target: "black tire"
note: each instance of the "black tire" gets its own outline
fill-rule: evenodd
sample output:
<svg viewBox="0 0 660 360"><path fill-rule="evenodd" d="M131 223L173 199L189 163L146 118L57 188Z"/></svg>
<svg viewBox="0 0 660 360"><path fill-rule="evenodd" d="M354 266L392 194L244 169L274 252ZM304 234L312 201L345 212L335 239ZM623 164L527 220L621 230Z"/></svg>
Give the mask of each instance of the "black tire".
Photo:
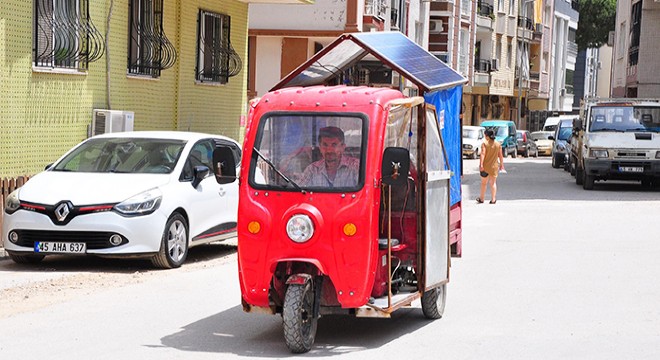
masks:
<svg viewBox="0 0 660 360"><path fill-rule="evenodd" d="M525 158L528 158L530 156L529 153L529 149L526 149L523 155L524 155Z"/></svg>
<svg viewBox="0 0 660 360"><path fill-rule="evenodd" d="M45 257L44 255L24 255L12 252L8 252L8 254L11 260L18 264L36 264L42 261Z"/></svg>
<svg viewBox="0 0 660 360"><path fill-rule="evenodd" d="M575 174L575 180L577 185L582 185L584 178L583 180L584 173L583 175L583 171L576 163Z"/></svg>
<svg viewBox="0 0 660 360"><path fill-rule="evenodd" d="M569 166L570 170L570 174L573 176L577 175L576 174L576 161L572 156L571 158L570 164Z"/></svg>
<svg viewBox="0 0 660 360"><path fill-rule="evenodd" d="M594 186L595 178L593 175L589 175L585 173L582 174L584 174L583 179L583 189L586 190L593 190Z"/></svg>
<svg viewBox="0 0 660 360"><path fill-rule="evenodd" d="M159 268L168 269L180 267L184 262L188 253L188 226L185 218L180 213L175 213L168 219L163 233L159 252L153 256L151 260L153 265Z"/></svg>
<svg viewBox="0 0 660 360"><path fill-rule="evenodd" d="M445 307L446 299L446 283L440 286L428 291L424 292L421 299L422 310L425 317L429 319L440 319L443 315Z"/></svg>
<svg viewBox="0 0 660 360"><path fill-rule="evenodd" d="M516 159L518 154L517 152L517 148L514 148L513 152L511 153L511 157L515 159L515 157Z"/></svg>
<svg viewBox="0 0 660 360"><path fill-rule="evenodd" d="M314 294L312 282L309 281L304 284L290 284L286 291L283 308L283 326L285 341L288 348L294 353L304 353L310 351L315 339L316 330L317 330L318 319L314 314Z"/></svg>
<svg viewBox="0 0 660 360"><path fill-rule="evenodd" d="M555 168L559 168L559 165L557 161L556 156L552 155L552 167Z"/></svg>

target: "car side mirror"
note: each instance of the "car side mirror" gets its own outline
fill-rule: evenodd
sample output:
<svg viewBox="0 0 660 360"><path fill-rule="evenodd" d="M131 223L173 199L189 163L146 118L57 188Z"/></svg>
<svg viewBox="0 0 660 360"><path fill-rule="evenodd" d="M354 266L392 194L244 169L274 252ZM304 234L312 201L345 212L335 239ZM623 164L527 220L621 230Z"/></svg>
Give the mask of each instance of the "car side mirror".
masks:
<svg viewBox="0 0 660 360"><path fill-rule="evenodd" d="M407 184L408 175L410 166L410 155L407 149L399 147L389 147L385 149L383 155L381 169L382 183L389 185L403 185Z"/></svg>
<svg viewBox="0 0 660 360"><path fill-rule="evenodd" d="M213 152L213 169L216 179L219 184L226 184L234 182L237 178L236 168L236 164L232 150L226 146L219 146Z"/></svg>
<svg viewBox="0 0 660 360"><path fill-rule="evenodd" d="M193 188L197 188L197 187L201 182L201 181L207 177L210 171L210 170L207 166L203 165L198 165L193 168L193 179L192 184Z"/></svg>

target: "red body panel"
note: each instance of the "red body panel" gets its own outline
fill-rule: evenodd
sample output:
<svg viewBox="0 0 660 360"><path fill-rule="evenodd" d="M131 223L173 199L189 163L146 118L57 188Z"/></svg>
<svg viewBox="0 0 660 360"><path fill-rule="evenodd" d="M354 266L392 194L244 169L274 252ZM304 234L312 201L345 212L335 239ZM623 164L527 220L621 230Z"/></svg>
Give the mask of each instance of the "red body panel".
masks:
<svg viewBox="0 0 660 360"><path fill-rule="evenodd" d="M384 106L390 100L404 97L397 90L360 87L334 86L330 87L290 88L268 93L252 106L249 113L241 170L244 177L240 182L238 229L238 250L239 276L243 299L249 304L264 307L269 305L268 295L274 270L279 262L294 259L315 264L318 269L332 281L339 302L343 308L355 308L367 303L373 286L378 258L378 219L380 200L380 161L383 149L382 139L384 135L387 115ZM352 112L366 114L369 120L364 186L358 192L334 193L320 193L293 191L264 191L251 188L247 179L257 130L261 116L274 111ZM289 218L296 213L306 214L313 220L315 229L313 237L304 244L295 243L287 237L285 226ZM348 222L356 224L357 232L354 236L344 236L343 227ZM259 221L262 229L256 234L248 233L247 226L250 221Z"/></svg>

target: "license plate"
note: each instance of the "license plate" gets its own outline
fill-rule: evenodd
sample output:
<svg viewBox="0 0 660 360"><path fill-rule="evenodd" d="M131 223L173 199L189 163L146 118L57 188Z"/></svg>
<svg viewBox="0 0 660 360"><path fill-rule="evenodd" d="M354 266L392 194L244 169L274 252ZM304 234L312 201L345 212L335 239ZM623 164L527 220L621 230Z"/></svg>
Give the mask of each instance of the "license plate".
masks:
<svg viewBox="0 0 660 360"><path fill-rule="evenodd" d="M76 254L84 254L86 251L86 243L82 243L48 242L35 242L34 251L40 253L53 253Z"/></svg>
<svg viewBox="0 0 660 360"><path fill-rule="evenodd" d="M644 172L644 168L642 167L634 167L620 166L619 168L619 172L631 172L640 173Z"/></svg>

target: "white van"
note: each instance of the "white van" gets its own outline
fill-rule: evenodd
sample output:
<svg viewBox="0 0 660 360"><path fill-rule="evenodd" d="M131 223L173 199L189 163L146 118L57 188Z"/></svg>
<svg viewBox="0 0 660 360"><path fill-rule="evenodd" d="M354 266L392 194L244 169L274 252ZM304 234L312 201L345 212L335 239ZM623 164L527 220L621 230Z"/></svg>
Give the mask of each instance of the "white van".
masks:
<svg viewBox="0 0 660 360"><path fill-rule="evenodd" d="M553 132L555 131L558 124L559 124L560 120L568 119L573 120L579 118L579 115L559 115L561 116L556 116L548 117L545 121L543 128L543 131L549 131Z"/></svg>

